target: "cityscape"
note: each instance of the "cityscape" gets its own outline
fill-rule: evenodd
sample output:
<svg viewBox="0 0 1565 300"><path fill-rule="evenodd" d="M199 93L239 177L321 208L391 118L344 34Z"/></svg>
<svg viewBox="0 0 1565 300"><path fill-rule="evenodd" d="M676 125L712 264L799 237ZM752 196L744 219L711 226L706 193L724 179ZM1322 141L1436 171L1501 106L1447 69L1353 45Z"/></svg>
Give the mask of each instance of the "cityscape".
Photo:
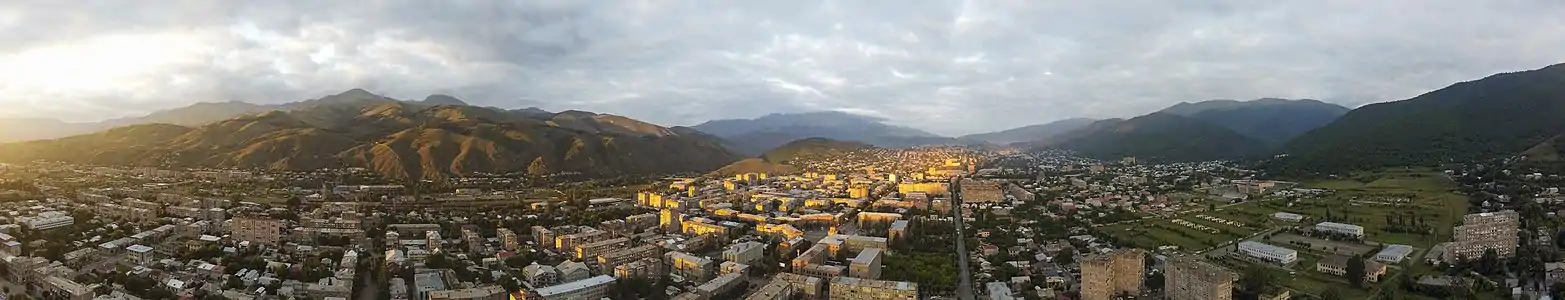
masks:
<svg viewBox="0 0 1565 300"><path fill-rule="evenodd" d="M75 300L517 300L1288 300L1565 299L1565 65L1557 51L1565 42L1565 5L1544 1L1229 2L919 1L383 1L345 1L0 3L0 149L0 299Z"/></svg>

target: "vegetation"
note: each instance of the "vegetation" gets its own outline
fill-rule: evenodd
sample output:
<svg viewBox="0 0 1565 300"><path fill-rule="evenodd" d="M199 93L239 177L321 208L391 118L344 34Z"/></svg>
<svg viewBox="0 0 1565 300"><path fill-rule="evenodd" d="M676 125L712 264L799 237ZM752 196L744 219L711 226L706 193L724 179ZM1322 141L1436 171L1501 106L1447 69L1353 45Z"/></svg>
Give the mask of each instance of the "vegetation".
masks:
<svg viewBox="0 0 1565 300"><path fill-rule="evenodd" d="M1136 157L1150 161L1199 161L1233 159L1261 153L1264 148L1261 142L1222 127L1175 114L1154 113L1127 120L1114 119L1102 121L1057 137L1039 146L1072 150L1083 156L1104 159L1116 159L1122 157Z"/></svg>

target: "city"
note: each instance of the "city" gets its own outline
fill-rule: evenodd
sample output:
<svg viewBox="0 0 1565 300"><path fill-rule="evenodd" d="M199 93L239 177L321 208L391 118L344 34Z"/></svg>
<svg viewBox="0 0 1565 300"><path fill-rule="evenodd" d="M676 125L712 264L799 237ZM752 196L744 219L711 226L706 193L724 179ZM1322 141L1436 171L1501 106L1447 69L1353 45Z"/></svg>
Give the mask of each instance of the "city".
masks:
<svg viewBox="0 0 1565 300"><path fill-rule="evenodd" d="M172 1L0 1L0 300L1042 300L1304 300L1565 299L1565 59L1565 1L999 1L943 0L560 1L556 0Z"/></svg>

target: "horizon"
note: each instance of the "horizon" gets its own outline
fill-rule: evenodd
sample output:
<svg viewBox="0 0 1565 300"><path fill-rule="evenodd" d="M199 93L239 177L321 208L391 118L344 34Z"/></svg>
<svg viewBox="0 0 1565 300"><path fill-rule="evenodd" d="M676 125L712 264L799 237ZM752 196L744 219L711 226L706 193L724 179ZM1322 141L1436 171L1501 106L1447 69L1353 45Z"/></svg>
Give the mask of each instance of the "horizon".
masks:
<svg viewBox="0 0 1565 300"><path fill-rule="evenodd" d="M474 105L511 109L578 110L624 116L664 126L692 126L710 120L751 119L773 113L835 111L877 118L944 136L991 132L1073 118L1129 118L1180 103L1224 99L1314 99L1350 108L1406 99L1453 84L1503 73L1537 69L1561 63L1546 45L1565 44L1565 4L1552 2L1478 3L1457 1L1376 3L1353 5L1314 2L1146 4L1130 8L1114 3L1035 2L995 3L969 1L880 2L608 3L528 1L507 5L492 2L438 3L390 1L367 5L348 3L192 3L58 5L50 3L0 3L0 69L19 71L0 74L1 117L90 122L129 117L205 102L285 103L313 99L360 87L390 98L416 100L432 94L447 94ZM40 20L69 20L64 27Z"/></svg>

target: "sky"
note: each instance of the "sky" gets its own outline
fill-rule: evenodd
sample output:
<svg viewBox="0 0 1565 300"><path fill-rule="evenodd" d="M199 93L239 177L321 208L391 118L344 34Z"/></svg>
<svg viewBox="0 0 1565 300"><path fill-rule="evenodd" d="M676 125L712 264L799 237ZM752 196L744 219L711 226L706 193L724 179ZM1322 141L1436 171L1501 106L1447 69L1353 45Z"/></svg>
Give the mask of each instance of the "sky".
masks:
<svg viewBox="0 0 1565 300"><path fill-rule="evenodd" d="M1565 62L1565 0L1433 0L1173 1L1151 0L1079 1L1012 0L974 1L871 0L621 1L288 1L93 1L0 1L0 108L0 117L48 117L71 121L91 121L136 115L203 102L237 101L272 103L300 101L360 88L399 99L420 99L431 94L450 94L473 104L510 108L538 107L553 111L572 109L623 115L663 125L694 125L711 119L752 118L771 113L833 110L878 117L938 134L953 135L992 131L1074 117L1132 117L1178 103L1213 99L1312 98L1348 106L1405 99L1458 82Z"/></svg>

